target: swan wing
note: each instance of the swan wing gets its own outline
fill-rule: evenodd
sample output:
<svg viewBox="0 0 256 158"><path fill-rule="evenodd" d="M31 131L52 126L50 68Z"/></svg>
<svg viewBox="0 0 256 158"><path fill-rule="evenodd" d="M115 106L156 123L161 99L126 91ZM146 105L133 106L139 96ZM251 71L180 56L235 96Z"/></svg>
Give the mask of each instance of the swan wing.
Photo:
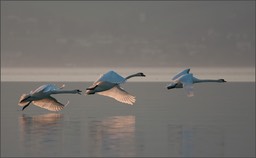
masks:
<svg viewBox="0 0 256 158"><path fill-rule="evenodd" d="M116 86L115 86L112 88L106 91L98 92L98 94L105 96L107 96L115 99L120 102L132 105L134 104L136 100L134 96L131 95L123 89L118 85Z"/></svg>
<svg viewBox="0 0 256 158"><path fill-rule="evenodd" d="M193 85L191 84L184 84L184 87L186 91L188 97L190 97L194 96Z"/></svg>
<svg viewBox="0 0 256 158"><path fill-rule="evenodd" d="M89 87L87 89L94 89L97 85L98 87L98 85L101 81L100 80L103 75L101 74L97 80L95 80L93 84ZM91 91L92 90L90 90L90 91Z"/></svg>
<svg viewBox="0 0 256 158"><path fill-rule="evenodd" d="M101 74L98 78L98 79L94 81L93 85L98 84L96 83L100 82L101 77L102 79L103 74Z"/></svg>
<svg viewBox="0 0 256 158"><path fill-rule="evenodd" d="M105 82L117 83L117 84L121 83L125 81L125 78L124 78L115 72L111 70L111 71L108 72L100 76L100 77L96 82L100 81Z"/></svg>
<svg viewBox="0 0 256 158"><path fill-rule="evenodd" d="M56 100L56 99L50 96L49 97L39 100L33 101L32 103L37 106L48 110L51 111L59 111L63 109L67 104L68 106L69 101L66 105L64 105Z"/></svg>
<svg viewBox="0 0 256 158"><path fill-rule="evenodd" d="M48 85L43 85L39 87L33 91L30 92L30 94L33 94L43 92L44 90L47 86Z"/></svg>
<svg viewBox="0 0 256 158"><path fill-rule="evenodd" d="M65 86L65 84L64 84L58 89L63 89Z"/></svg>
<svg viewBox="0 0 256 158"><path fill-rule="evenodd" d="M35 90L32 92L31 91L32 94L39 93L45 93L57 90L61 89L60 88L53 84L46 84L44 85L43 85L39 87Z"/></svg>
<svg viewBox="0 0 256 158"><path fill-rule="evenodd" d="M188 75L184 75L177 79L183 84L183 86L185 89L187 93L187 96L190 97L194 96L193 89L193 74L186 74Z"/></svg>
<svg viewBox="0 0 256 158"><path fill-rule="evenodd" d="M172 80L176 80L177 79L183 75L189 74L190 69L186 69L176 74L172 79Z"/></svg>
<svg viewBox="0 0 256 158"><path fill-rule="evenodd" d="M109 82L105 82L99 81L95 83L91 86L87 88L86 94L90 94L94 93L92 94L99 92L106 91L112 88L117 85L117 84Z"/></svg>
<svg viewBox="0 0 256 158"><path fill-rule="evenodd" d="M95 86L99 86L98 85L103 83L106 82L114 83L112 78L114 78L111 76L115 76L114 74L116 73L113 71L109 71L108 73L102 74L99 76L97 80L95 80L93 84L89 87L87 88L94 88ZM117 76L118 76L118 74L116 75ZM117 78L119 77L115 77Z"/></svg>

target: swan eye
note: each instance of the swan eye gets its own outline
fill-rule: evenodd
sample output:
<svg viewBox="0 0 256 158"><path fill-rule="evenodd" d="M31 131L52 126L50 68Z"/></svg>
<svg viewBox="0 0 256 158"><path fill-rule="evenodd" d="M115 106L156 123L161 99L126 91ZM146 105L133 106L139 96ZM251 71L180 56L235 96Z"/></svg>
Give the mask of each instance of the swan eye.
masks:
<svg viewBox="0 0 256 158"><path fill-rule="evenodd" d="M139 73L140 76L146 76L142 73Z"/></svg>
<svg viewBox="0 0 256 158"><path fill-rule="evenodd" d="M75 91L78 91L76 92L80 94L80 92L83 92L79 90L79 89Z"/></svg>
<svg viewBox="0 0 256 158"><path fill-rule="evenodd" d="M223 79L221 79L221 82L227 82Z"/></svg>

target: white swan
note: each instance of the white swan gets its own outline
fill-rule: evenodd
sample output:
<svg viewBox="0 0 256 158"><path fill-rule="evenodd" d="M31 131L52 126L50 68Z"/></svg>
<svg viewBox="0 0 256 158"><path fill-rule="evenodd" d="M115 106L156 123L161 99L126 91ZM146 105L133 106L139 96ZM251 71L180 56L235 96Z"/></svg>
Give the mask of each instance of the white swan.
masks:
<svg viewBox="0 0 256 158"><path fill-rule="evenodd" d="M124 83L130 78L138 76L139 77L144 77L146 76L142 73L138 73L130 75L124 78L115 72L114 71L110 71L100 76L93 84L93 85L86 89L86 91L85 95L95 94L96 93L101 95L110 97L115 99L120 102L125 103L132 105L134 104L136 100L134 96L131 95L122 88L121 89L120 84Z"/></svg>
<svg viewBox="0 0 256 158"><path fill-rule="evenodd" d="M47 84L41 86L35 90L30 92L29 94L23 94L20 98L18 105L23 107L22 110L24 110L31 102L35 105L48 110L53 111L58 111L63 109L69 102L68 103L64 105L56 100L56 99L50 96L52 94L61 94L63 93L80 94L81 91L77 89L75 90L60 90L66 85L61 86L60 88L53 84Z"/></svg>
<svg viewBox="0 0 256 158"><path fill-rule="evenodd" d="M223 79L198 79L194 77L192 73L188 73L190 72L190 69L185 69L177 74L172 78L172 82L168 85L167 84L167 89L179 88L183 88L184 87L187 91L187 95L190 97L194 95L193 90L193 85L191 85L195 83L210 82L217 82L221 83L222 82L227 82Z"/></svg>

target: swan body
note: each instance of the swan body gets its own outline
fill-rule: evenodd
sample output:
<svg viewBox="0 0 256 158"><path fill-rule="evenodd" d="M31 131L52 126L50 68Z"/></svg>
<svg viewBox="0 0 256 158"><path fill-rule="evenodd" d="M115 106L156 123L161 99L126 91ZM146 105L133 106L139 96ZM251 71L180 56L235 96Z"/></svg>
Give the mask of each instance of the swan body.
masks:
<svg viewBox="0 0 256 158"><path fill-rule="evenodd" d="M136 97L131 95L123 89L120 85L121 84L125 83L129 78L136 77L144 77L146 76L142 73L138 73L130 75L124 78L112 70L102 75L94 82L92 86L88 87L86 90L85 95L89 95L97 93L97 94L113 98L120 102L132 105L134 104L136 100L135 98Z"/></svg>
<svg viewBox="0 0 256 158"><path fill-rule="evenodd" d="M56 94L68 93L73 94L80 94L81 91L77 89L73 90L61 90L63 89L65 85L58 87L56 85L52 84L46 84L37 88L36 90L32 91L28 94L22 94L22 96L20 98L18 105L23 107L22 110L23 110L28 106L29 106L31 102L35 105L48 110L51 111L59 111L63 109L69 102L66 104L65 105L59 102L54 98L49 95Z"/></svg>
<svg viewBox="0 0 256 158"><path fill-rule="evenodd" d="M219 82L217 83L227 82L223 79L199 79L195 77L194 77L192 73L190 73L190 69L185 69L177 74L173 77L171 83L167 85L167 89L180 88L185 88L187 92L187 95L190 97L194 95L193 90L193 84L197 83L210 82Z"/></svg>

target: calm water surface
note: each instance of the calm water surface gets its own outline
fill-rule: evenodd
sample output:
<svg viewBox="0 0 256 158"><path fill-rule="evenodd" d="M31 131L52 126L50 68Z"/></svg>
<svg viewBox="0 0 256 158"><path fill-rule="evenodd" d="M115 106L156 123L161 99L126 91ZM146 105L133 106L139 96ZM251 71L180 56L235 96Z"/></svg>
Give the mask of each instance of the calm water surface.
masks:
<svg viewBox="0 0 256 158"><path fill-rule="evenodd" d="M70 103L63 111L57 113L53 113L35 106L30 106L23 111L19 111L21 108L17 104L19 98L22 93L26 93L46 82L1 82L1 156L6 157L13 156L18 157L69 156L74 157L81 156L85 157L102 156L106 157L137 156L169 156L181 157L200 156L213 156L222 157L226 156L237 157L255 157L255 82L236 82L221 84L201 84L195 85L195 97L188 98L184 90L180 89L173 91L165 90L166 82L147 82L146 83L134 82L125 84L124 87L127 91L136 96L137 100L134 106L131 106L117 102L113 99L98 95L90 96L66 94L53 96L61 102L66 103L69 99ZM83 92L92 82L67 82L65 89L80 88ZM55 82L59 85L64 83Z"/></svg>

